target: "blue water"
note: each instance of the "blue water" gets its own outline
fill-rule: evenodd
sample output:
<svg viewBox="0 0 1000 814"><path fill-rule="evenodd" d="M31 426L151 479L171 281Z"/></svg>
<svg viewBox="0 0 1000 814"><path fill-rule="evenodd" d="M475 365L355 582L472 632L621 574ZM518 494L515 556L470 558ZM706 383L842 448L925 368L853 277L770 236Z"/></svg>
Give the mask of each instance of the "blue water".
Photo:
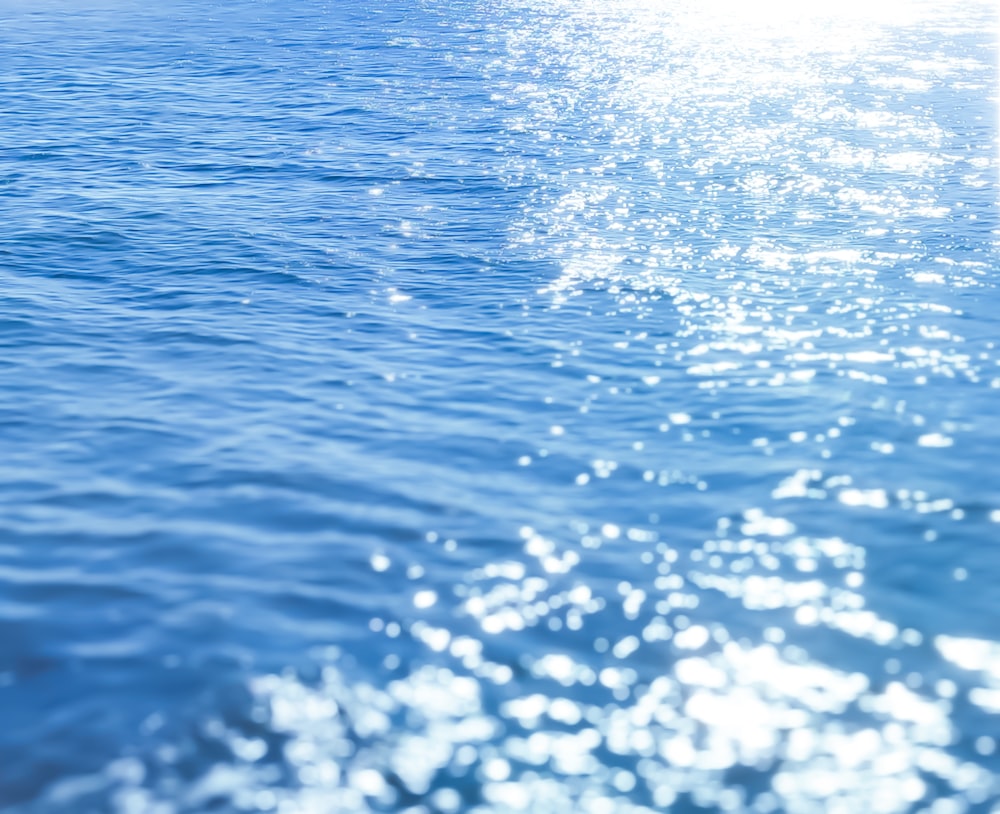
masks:
<svg viewBox="0 0 1000 814"><path fill-rule="evenodd" d="M391 812L687 812L941 814L1000 811L1000 330L996 12L988 2L778 4L696 0L289 0L282 2L0 1L0 812L131 814Z"/></svg>

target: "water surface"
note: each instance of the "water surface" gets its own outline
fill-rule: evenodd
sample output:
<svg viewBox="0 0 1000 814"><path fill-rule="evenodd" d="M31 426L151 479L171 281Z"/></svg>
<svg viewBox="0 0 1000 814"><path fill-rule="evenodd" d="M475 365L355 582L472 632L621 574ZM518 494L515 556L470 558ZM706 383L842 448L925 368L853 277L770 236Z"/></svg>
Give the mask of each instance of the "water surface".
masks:
<svg viewBox="0 0 1000 814"><path fill-rule="evenodd" d="M995 11L989 3L840 3L797 11L776 3L515 0L197 3L18 3L0 2L0 342L0 581L0 811L18 813L385 812L995 812L1000 806L1000 514L997 64Z"/></svg>

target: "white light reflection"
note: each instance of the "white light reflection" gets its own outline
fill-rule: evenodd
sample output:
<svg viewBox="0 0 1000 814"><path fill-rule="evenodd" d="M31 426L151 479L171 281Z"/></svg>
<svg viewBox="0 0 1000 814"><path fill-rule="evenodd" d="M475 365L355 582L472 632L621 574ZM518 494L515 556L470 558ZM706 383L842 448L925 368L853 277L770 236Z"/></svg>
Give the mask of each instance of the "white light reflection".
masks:
<svg viewBox="0 0 1000 814"><path fill-rule="evenodd" d="M187 803L229 796L239 810L274 810L289 814L334 810L374 811L399 805L402 794L434 805L468 800L467 811L654 811L688 794L702 806L723 810L732 795L745 793L728 785L727 772L738 766L771 774L770 786L746 802L749 811L822 812L834 796L842 810L905 811L928 796L931 777L964 805L985 799L996 779L982 767L955 760L947 750L953 739L949 701L920 695L896 681L876 690L864 674L839 672L768 644L754 647L731 642L705 656L682 658L665 674L642 686L623 669L602 672L598 683L611 690L628 687L615 704L582 702L551 692L546 680L567 687L596 681L589 668L558 654L541 658L531 670L544 691L516 697L489 712L480 682L442 667L423 667L381 689L364 683L350 683L331 665L315 687L288 676L266 676L253 684L262 722L284 736L283 759L299 780L295 788L274 786L261 749L235 749L237 734L226 734L238 761L224 770L218 767L190 790ZM177 808L145 791L144 801ZM638 790L652 805L632 802ZM981 739L977 748L990 753L991 742ZM468 802L469 779L478 790ZM616 757L611 766L600 755L606 752ZM536 793L545 793L541 808Z"/></svg>

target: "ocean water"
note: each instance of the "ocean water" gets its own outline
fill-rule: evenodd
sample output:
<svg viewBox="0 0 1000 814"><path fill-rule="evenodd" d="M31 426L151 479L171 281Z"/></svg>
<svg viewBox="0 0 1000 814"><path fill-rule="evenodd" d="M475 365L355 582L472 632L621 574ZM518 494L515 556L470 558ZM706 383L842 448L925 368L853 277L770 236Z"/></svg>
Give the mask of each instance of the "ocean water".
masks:
<svg viewBox="0 0 1000 814"><path fill-rule="evenodd" d="M990 2L737 3L724 0L300 0L266 1L0 0L0 810L6 814L139 814L391 812L422 814L682 812L948 814L1000 812L1000 348L997 13Z"/></svg>

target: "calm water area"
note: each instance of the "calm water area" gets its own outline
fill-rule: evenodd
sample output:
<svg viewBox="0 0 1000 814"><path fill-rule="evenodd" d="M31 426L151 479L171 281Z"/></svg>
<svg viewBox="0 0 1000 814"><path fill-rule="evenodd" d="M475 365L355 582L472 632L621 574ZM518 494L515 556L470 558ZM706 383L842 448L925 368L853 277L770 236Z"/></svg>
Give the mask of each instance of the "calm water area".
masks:
<svg viewBox="0 0 1000 814"><path fill-rule="evenodd" d="M1000 231L997 8L983 0L790 3L723 0L37 0L0 0L0 813L5 814L355 814L695 814L1000 814Z"/></svg>

